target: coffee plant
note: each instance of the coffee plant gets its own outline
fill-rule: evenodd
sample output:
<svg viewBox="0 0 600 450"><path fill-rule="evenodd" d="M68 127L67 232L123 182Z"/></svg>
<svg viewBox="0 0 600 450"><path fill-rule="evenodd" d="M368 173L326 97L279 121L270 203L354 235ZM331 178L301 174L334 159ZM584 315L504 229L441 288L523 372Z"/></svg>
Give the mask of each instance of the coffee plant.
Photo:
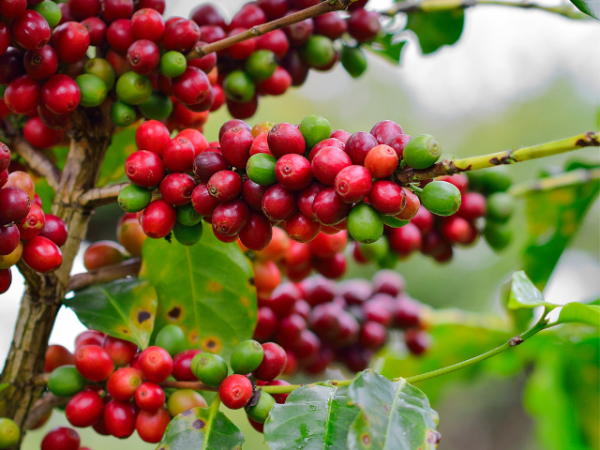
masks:
<svg viewBox="0 0 600 450"><path fill-rule="evenodd" d="M443 144L430 134L417 134L390 120L373 123L371 130L333 130L327 118L312 113L298 124L251 121L263 96L279 96L304 83L310 71L328 72L339 63L353 79L367 71L367 52L397 64L404 44L402 30L415 32L424 55L460 40L465 8L483 4L539 9L574 20L600 19L597 2L582 0L558 7L494 1L425 0L399 3L380 11L364 0L259 0L246 4L228 21L217 5L199 4L185 17L163 18L166 0L0 0L0 293L7 293L17 269L27 281L12 342L0 379L0 449L19 449L26 432L46 425L55 408L63 411L70 425L51 429L42 440L41 450L86 450L75 428L92 427L96 433L124 439L135 433L161 450L242 448L244 436L227 412L240 409L272 449L434 449L440 441L439 418L425 393L414 385L465 369L474 375L479 363L533 339L526 366L536 351L535 342L560 342L555 354L571 363L573 384L581 379L579 353L564 350L566 342L596 339L600 313L598 302L557 305L545 301L542 292L559 258L598 193L599 165L576 162L518 185L499 167L600 145L599 132L586 132L552 142L459 159L441 159ZM451 263L456 247L471 248L481 236L493 251L500 252L513 242L510 220L520 198L527 202L529 239L521 266L502 295L508 320L427 306L427 298L413 299L395 265L418 251L439 263ZM86 235L91 216L99 207L117 202L124 212L117 225L117 241L96 241L82 254L86 273L71 275L74 260ZM61 304L73 310L88 329L75 338L75 352L47 342ZM232 118L221 125L217 142L209 142L202 133L211 112L225 107ZM372 278L343 279L350 264L378 266ZM376 358L388 348L393 356ZM572 440L570 448L585 448Z"/></svg>

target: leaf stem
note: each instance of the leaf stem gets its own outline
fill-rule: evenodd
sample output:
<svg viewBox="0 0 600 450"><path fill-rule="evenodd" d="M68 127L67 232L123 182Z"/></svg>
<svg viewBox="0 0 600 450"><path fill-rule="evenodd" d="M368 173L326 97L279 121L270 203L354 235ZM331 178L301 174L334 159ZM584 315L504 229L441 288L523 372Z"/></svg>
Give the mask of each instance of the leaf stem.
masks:
<svg viewBox="0 0 600 450"><path fill-rule="evenodd" d="M511 187L508 192L514 196L520 196L532 193L550 191L560 188L586 183L595 180L600 180L600 168L590 169L581 168L558 175L531 181L524 182Z"/></svg>

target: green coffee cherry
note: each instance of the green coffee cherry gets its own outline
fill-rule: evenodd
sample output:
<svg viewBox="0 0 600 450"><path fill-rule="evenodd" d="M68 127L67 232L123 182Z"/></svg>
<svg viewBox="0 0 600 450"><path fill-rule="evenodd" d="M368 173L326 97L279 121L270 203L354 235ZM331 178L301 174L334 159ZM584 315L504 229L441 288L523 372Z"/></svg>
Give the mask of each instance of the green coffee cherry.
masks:
<svg viewBox="0 0 600 450"><path fill-rule="evenodd" d="M384 259L389 252L389 243L387 238L383 234L380 239L372 243L368 244L360 244L360 250L364 257L370 261L378 261Z"/></svg>
<svg viewBox="0 0 600 450"><path fill-rule="evenodd" d="M405 146L403 154L404 161L411 167L415 169L425 169L430 167L441 157L441 147L437 140L431 135L424 134L413 137Z"/></svg>
<svg viewBox="0 0 600 450"><path fill-rule="evenodd" d="M111 119L114 124L121 127L126 127L132 124L136 119L136 113L135 109L125 103L120 101L116 101L111 107L110 116Z"/></svg>
<svg viewBox="0 0 600 450"><path fill-rule="evenodd" d="M195 391L190 389L178 389L169 396L167 403L167 408L172 417L174 417L189 409L197 407L206 408L207 406L206 401L202 395Z"/></svg>
<svg viewBox="0 0 600 450"><path fill-rule="evenodd" d="M363 244L370 244L379 240L383 233L383 222L381 216L374 208L367 204L363 203L360 203L352 208L348 218L348 231L355 240Z"/></svg>
<svg viewBox="0 0 600 450"><path fill-rule="evenodd" d="M515 206L515 201L513 196L507 193L501 192L490 195L487 199L487 211L486 218L494 222L501 223L506 223L510 218L514 212Z"/></svg>
<svg viewBox="0 0 600 450"><path fill-rule="evenodd" d="M483 234L486 241L491 248L496 251L500 251L506 248L510 243L512 239L512 231L509 225L495 223L487 221Z"/></svg>
<svg viewBox="0 0 600 450"><path fill-rule="evenodd" d="M265 422L271 410L275 404L275 399L268 393L261 391L259 399L256 405L246 408L246 410L248 417L257 422L261 423Z"/></svg>
<svg viewBox="0 0 600 450"><path fill-rule="evenodd" d="M301 49L300 52L302 58L309 66L317 68L326 66L331 63L335 55L334 45L332 40L324 36L313 34Z"/></svg>
<svg viewBox="0 0 600 450"><path fill-rule="evenodd" d="M384 257L376 261L378 267L382 269L394 269L398 263L398 256L393 252L388 252Z"/></svg>
<svg viewBox="0 0 600 450"><path fill-rule="evenodd" d="M75 81L80 88L81 96L80 104L85 107L95 107L101 105L106 98L108 91L105 83L98 76L89 74L83 74L78 76Z"/></svg>
<svg viewBox="0 0 600 450"><path fill-rule="evenodd" d="M8 418L0 418L0 449L7 449L17 445L19 441L20 437L20 430L18 426L12 419Z"/></svg>
<svg viewBox="0 0 600 450"><path fill-rule="evenodd" d="M239 70L235 70L227 75L223 83L223 87L225 94L228 99L238 103L248 103L255 97L255 86L251 78L243 71Z"/></svg>
<svg viewBox="0 0 600 450"><path fill-rule="evenodd" d="M252 53L246 61L245 68L245 72L254 80L258 82L266 80L273 75L277 68L277 63L275 55L272 51L266 50L259 50Z"/></svg>
<svg viewBox="0 0 600 450"><path fill-rule="evenodd" d="M247 340L242 342L237 346L232 355L230 361L233 372L237 374L247 374L255 370L262 362L264 355L264 351L262 345L258 342L254 340Z"/></svg>
<svg viewBox="0 0 600 450"><path fill-rule="evenodd" d="M53 394L59 397L69 397L83 390L86 385L86 380L77 370L75 366L69 365L56 368L50 375L48 381L48 388Z"/></svg>
<svg viewBox="0 0 600 450"><path fill-rule="evenodd" d="M313 114L304 118L300 125L299 129L301 132L306 142L306 146L308 150L312 149L315 145L325 139L328 139L331 135L331 126L328 120L321 116Z"/></svg>
<svg viewBox="0 0 600 450"><path fill-rule="evenodd" d="M195 376L204 384L208 386L219 386L228 374L228 368L224 359L218 355L209 353L200 353L193 358L191 364L191 369Z"/></svg>
<svg viewBox="0 0 600 450"><path fill-rule="evenodd" d="M367 70L367 59L363 50L359 47L351 47L344 45L341 51L341 63L344 68L352 78L358 78Z"/></svg>
<svg viewBox="0 0 600 450"><path fill-rule="evenodd" d="M148 119L159 120L163 120L170 116L173 110L173 104L170 97L162 93L163 92L154 91L148 100L138 106L141 113Z"/></svg>
<svg viewBox="0 0 600 450"><path fill-rule="evenodd" d="M173 231L175 237L178 242L186 246L190 246L195 244L200 241L203 231L203 225L201 221L195 225L191 226L185 226L176 221Z"/></svg>
<svg viewBox="0 0 600 450"><path fill-rule="evenodd" d="M496 167L488 170L484 170L482 173L482 189L484 193L492 194L496 192L503 192L507 190L511 186L512 182L510 175L507 172L505 168L501 167Z"/></svg>
<svg viewBox="0 0 600 450"><path fill-rule="evenodd" d="M119 191L118 199L118 203L121 208L126 211L132 213L138 212L144 209L150 202L152 198L152 193L149 189L132 184L130 184Z"/></svg>
<svg viewBox="0 0 600 450"><path fill-rule="evenodd" d="M275 166L277 161L276 158L270 155L262 153L258 153L250 157L247 162L246 171L249 179L257 184L266 186L271 185L277 182L275 174Z"/></svg>
<svg viewBox="0 0 600 450"><path fill-rule="evenodd" d="M186 349L185 348L186 341L184 332L179 326L171 324L164 327L156 334L155 345L164 348L171 356L175 355Z"/></svg>
<svg viewBox="0 0 600 450"><path fill-rule="evenodd" d="M457 212L461 203L461 195L459 190L457 187L450 183L442 181L433 181L425 186L421 195L421 202L431 213L440 216L450 216Z"/></svg>
<svg viewBox="0 0 600 450"><path fill-rule="evenodd" d="M47 0L37 4L29 7L37 12L45 18L50 28L53 28L59 24L62 17L62 14L56 2Z"/></svg>
<svg viewBox="0 0 600 450"><path fill-rule="evenodd" d="M402 227L410 222L410 220L406 220L396 219L395 217L391 216L382 215L382 219L385 225L387 225L393 228L398 228Z"/></svg>
<svg viewBox="0 0 600 450"><path fill-rule="evenodd" d="M187 226L192 226L197 224L201 222L202 218L194 209L192 204L186 204L188 205L178 206L176 209L177 217L177 221L181 224Z"/></svg>
<svg viewBox="0 0 600 450"><path fill-rule="evenodd" d="M138 105L148 100L152 93L152 84L149 78L146 76L138 74L132 71L129 71L120 76L116 85L116 91L118 99L130 105Z"/></svg>
<svg viewBox="0 0 600 450"><path fill-rule="evenodd" d="M187 67L187 61L185 57L182 53L175 51L168 51L162 55L160 60L159 69L161 74L169 78L174 78L179 76L183 74Z"/></svg>
<svg viewBox="0 0 600 450"><path fill-rule="evenodd" d="M116 76L115 72L111 64L106 60L102 58L93 58L85 63L83 70L84 74L94 75L100 78L105 84L107 89L110 90L114 87Z"/></svg>

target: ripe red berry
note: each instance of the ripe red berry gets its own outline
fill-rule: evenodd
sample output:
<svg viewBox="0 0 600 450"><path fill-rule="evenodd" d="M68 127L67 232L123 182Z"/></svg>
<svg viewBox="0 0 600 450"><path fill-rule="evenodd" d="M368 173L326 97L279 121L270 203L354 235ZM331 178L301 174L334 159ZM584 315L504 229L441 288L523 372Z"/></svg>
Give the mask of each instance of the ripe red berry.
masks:
<svg viewBox="0 0 600 450"><path fill-rule="evenodd" d="M275 184L266 191L262 199L262 210L264 213L270 220L275 221L286 220L290 218L297 212L296 193L286 189L279 184Z"/></svg>
<svg viewBox="0 0 600 450"><path fill-rule="evenodd" d="M283 283L276 287L271 294L269 301L268 300L267 305L278 317L286 317L293 313L296 303L301 297L301 293L298 288L291 283Z"/></svg>
<svg viewBox="0 0 600 450"><path fill-rule="evenodd" d="M269 187L260 185L248 179L249 180L244 180L242 187L242 197L249 207L257 211L262 211L262 199Z"/></svg>
<svg viewBox="0 0 600 450"><path fill-rule="evenodd" d="M211 89L210 82L206 74L201 69L192 66L188 66L183 74L173 79L172 84L173 95L181 102L187 105L196 105L201 103L211 96Z"/></svg>
<svg viewBox="0 0 600 450"><path fill-rule="evenodd" d="M17 224L20 237L23 240L29 240L40 234L45 225L45 216L41 207L36 204L33 204L27 216L22 221ZM4 240L5 233L0 232ZM2 227L6 229L8 227ZM1 250L0 254L2 254Z"/></svg>
<svg viewBox="0 0 600 450"><path fill-rule="evenodd" d="M287 362L287 356L285 350L277 344L270 342L262 345L264 353L263 359L258 368L253 371L253 376L262 381L272 381L283 372Z"/></svg>
<svg viewBox="0 0 600 450"><path fill-rule="evenodd" d="M312 170L316 178L322 183L328 186L332 186L336 176L341 170L353 164L348 156L344 151L336 147L325 147L318 152L314 157L311 163Z"/></svg>
<svg viewBox="0 0 600 450"><path fill-rule="evenodd" d="M235 199L240 194L242 186L242 179L238 173L228 170L224 170L216 173L210 178L207 184L207 188L209 193L212 197L220 202L226 202Z"/></svg>
<svg viewBox="0 0 600 450"><path fill-rule="evenodd" d="M121 401L128 401L133 397L137 389L143 382L142 373L138 369L131 367L124 367L117 370L108 378L107 387L107 392L113 399Z"/></svg>
<svg viewBox="0 0 600 450"><path fill-rule="evenodd" d="M207 151L196 156L193 166L194 175L203 183L207 183L214 174L222 170L228 170L229 166L224 157L220 154Z"/></svg>
<svg viewBox="0 0 600 450"><path fill-rule="evenodd" d="M257 83L257 89L260 94L277 96L282 95L286 92L291 85L292 81L290 74L282 67L277 67L273 75L265 80Z"/></svg>
<svg viewBox="0 0 600 450"><path fill-rule="evenodd" d="M394 149L387 145L378 145L370 150L365 158L364 165L374 178L380 179L390 176L396 169L398 165L398 155Z"/></svg>
<svg viewBox="0 0 600 450"><path fill-rule="evenodd" d="M134 7L133 0L104 0L104 4L103 15L106 22L110 23L115 21L119 19L126 19L130 18L133 12Z"/></svg>
<svg viewBox="0 0 600 450"><path fill-rule="evenodd" d="M391 229L389 236L389 243L392 250L404 257L421 248L422 240L421 233L417 227L410 223L400 228Z"/></svg>
<svg viewBox="0 0 600 450"><path fill-rule="evenodd" d="M97 381L97 382L105 380L110 376L114 369L114 364L107 352L104 349L97 345L88 345L79 348L75 354L75 365L78 371L86 378L92 381Z"/></svg>
<svg viewBox="0 0 600 450"><path fill-rule="evenodd" d="M139 408L145 411L154 412L163 406L165 402L165 394L162 388L157 384L149 382L144 382L138 388L135 393L135 401Z"/></svg>
<svg viewBox="0 0 600 450"><path fill-rule="evenodd" d="M44 273L52 271L58 268L62 263L62 253L56 244L47 238L40 236L36 236L24 243L22 257L25 263L34 270L38 272Z"/></svg>
<svg viewBox="0 0 600 450"><path fill-rule="evenodd" d="M234 200L222 203L216 206L212 216L212 222L213 230L224 236L233 236L237 235L249 219L249 210L246 204L242 200L236 199Z"/></svg>
<svg viewBox="0 0 600 450"><path fill-rule="evenodd" d="M173 172L188 172L192 169L195 153L193 146L188 140L183 137L178 136L171 140L164 150L163 155L164 164L166 168Z"/></svg>
<svg viewBox="0 0 600 450"><path fill-rule="evenodd" d="M136 429L141 439L146 442L153 443L159 443L161 440L165 431L171 420L171 417L166 408L161 408L154 412L142 411L137 415L136 422Z"/></svg>
<svg viewBox="0 0 600 450"><path fill-rule="evenodd" d="M135 407L132 402L123 402L115 400L110 400L105 406L103 414L103 421L107 432L112 435L120 439L126 438L132 435L135 430L136 414Z"/></svg>
<svg viewBox="0 0 600 450"><path fill-rule="evenodd" d="M185 350L181 352L174 356L173 361L173 369L172 373L174 378L179 381L195 381L197 380L196 376L192 373L191 367L192 359L198 354L203 352L201 350L193 349Z"/></svg>
<svg viewBox="0 0 600 450"><path fill-rule="evenodd" d="M165 148L169 143L171 141L169 132L166 126L155 120L147 120L137 129L135 138L136 140L136 144L139 150L147 150L156 154L161 157Z"/></svg>
<svg viewBox="0 0 600 450"><path fill-rule="evenodd" d="M242 243L249 249L254 251L258 251L262 250L268 246L272 239L273 233L273 229L269 220L265 215L257 211L250 211L248 220L239 233L239 237Z"/></svg>
<svg viewBox="0 0 600 450"><path fill-rule="evenodd" d="M256 39L256 50L262 50L260 49L272 51L279 59L283 59L288 52L290 45L288 40L285 34L282 30L275 30L257 38Z"/></svg>
<svg viewBox="0 0 600 450"><path fill-rule="evenodd" d="M334 188L337 195L346 203L356 203L360 202L369 195L373 186L371 173L364 167L357 165L351 165L341 170L336 176L334 182Z"/></svg>
<svg viewBox="0 0 600 450"><path fill-rule="evenodd" d="M305 216L301 213L298 213L291 218L286 220L285 224L285 228L290 238L297 242L304 243L311 242L319 233L321 229L321 224Z"/></svg>
<svg viewBox="0 0 600 450"><path fill-rule="evenodd" d="M302 330L300 337L293 349L297 357L304 362L311 362L318 355L321 348L321 341L314 333L309 330Z"/></svg>
<svg viewBox="0 0 600 450"><path fill-rule="evenodd" d="M312 217L313 213L312 206L316 197L325 187L319 183L313 182L307 187L301 191L298 195L297 204L299 209L301 213L308 217Z"/></svg>
<svg viewBox="0 0 600 450"><path fill-rule="evenodd" d="M75 349L77 350L82 347L90 345L94 345L101 346L105 338L104 334L94 330L87 330L77 335L75 342Z"/></svg>
<svg viewBox="0 0 600 450"><path fill-rule="evenodd" d="M41 99L44 105L52 112L60 115L67 114L73 111L80 103L81 95L79 87L71 77L63 74L55 74L43 86L41 92Z"/></svg>
<svg viewBox="0 0 600 450"><path fill-rule="evenodd" d="M192 129L185 129L180 132L177 136L188 140L192 144L195 153L195 157L199 156L203 152L208 148L208 143L206 139L199 130Z"/></svg>
<svg viewBox="0 0 600 450"><path fill-rule="evenodd" d="M70 64L77 62L85 56L90 44L90 37L86 28L78 22L66 22L56 27L53 32L52 37L52 43L60 60L65 63Z"/></svg>
<svg viewBox="0 0 600 450"><path fill-rule="evenodd" d="M0 294L7 292L10 287L12 280L12 276L10 268L6 269L0 269Z"/></svg>
<svg viewBox="0 0 600 450"><path fill-rule="evenodd" d="M457 215L444 220L440 228L440 230L445 239L451 243L457 243L459 244L468 245L474 242L479 234L477 229L474 224Z"/></svg>
<svg viewBox="0 0 600 450"><path fill-rule="evenodd" d="M243 375L234 374L227 377L221 384L219 391L219 396L223 404L230 409L242 409L250 400L253 393L253 386L249 379Z"/></svg>
<svg viewBox="0 0 600 450"><path fill-rule="evenodd" d="M369 200L372 206L380 213L386 215L395 216L401 213L406 204L406 194L400 186L390 181L384 181L380 180L375 182L369 195Z"/></svg>
<svg viewBox="0 0 600 450"><path fill-rule="evenodd" d="M190 20L181 20L173 23L167 24L163 36L162 43L167 51L175 50L184 53L192 49L192 48L200 38L200 28L196 23Z"/></svg>
<svg viewBox="0 0 600 450"><path fill-rule="evenodd" d="M398 156L399 160L403 159L403 152L406 145L411 139L412 137L403 133L392 138L392 139L386 143L395 150Z"/></svg>
<svg viewBox="0 0 600 450"><path fill-rule="evenodd" d="M74 395L67 404L65 410L65 414L71 425L78 427L88 427L94 425L102 416L104 408L104 402L98 393L94 391L83 391Z"/></svg>
<svg viewBox="0 0 600 450"><path fill-rule="evenodd" d="M163 200L158 199L151 202L143 211L141 219L141 224L145 234L150 238L157 239L167 236L171 231L175 225L176 219L176 212L173 206L170 205Z"/></svg>
<svg viewBox="0 0 600 450"><path fill-rule="evenodd" d="M14 20L11 25L11 32L14 39L19 45L28 50L35 50L44 47L50 39L51 33L50 27L44 17L36 11L29 9Z"/></svg>
<svg viewBox="0 0 600 450"><path fill-rule="evenodd" d="M185 173L171 173L166 175L160 184L159 190L162 197L168 204L179 206L190 203L193 190L196 186L193 178Z"/></svg>
<svg viewBox="0 0 600 450"><path fill-rule="evenodd" d="M130 155L126 160L125 165L125 172L130 181L139 186L146 187L153 187L159 185L165 174L165 166L159 156L155 153L144 150L138 150Z"/></svg>
<svg viewBox="0 0 600 450"><path fill-rule="evenodd" d="M152 41L145 39L140 39L131 44L127 52L127 59L133 71L139 74L148 75L152 73L158 66L160 62L160 51L157 45Z"/></svg>
<svg viewBox="0 0 600 450"><path fill-rule="evenodd" d="M405 332L405 342L407 347L411 353L418 356L422 354L430 347L431 343L431 339L429 335L425 332L417 329L410 329Z"/></svg>
<svg viewBox="0 0 600 450"><path fill-rule="evenodd" d="M279 183L285 188L291 190L300 190L308 186L312 179L312 174L311 165L309 161L301 155L293 154L287 154L279 158L275 167L275 175Z"/></svg>
<svg viewBox="0 0 600 450"><path fill-rule="evenodd" d="M330 139L325 139L316 144L311 150L308 157L309 161L313 162L312 161L317 153L322 149L326 147L335 147L345 151L345 144L338 139L334 138L328 138Z"/></svg>
<svg viewBox="0 0 600 450"><path fill-rule="evenodd" d="M249 130L241 127L234 127L225 131L219 140L223 157L227 160L228 163L237 168L245 168L250 155L250 149L254 139Z"/></svg>
<svg viewBox="0 0 600 450"><path fill-rule="evenodd" d="M26 52L23 58L24 67L28 74L28 75L37 80L42 80L49 77L54 74L55 74L58 68L58 58L54 49L50 45L46 45L41 48L34 50L30 50Z"/></svg>
<svg viewBox="0 0 600 450"><path fill-rule="evenodd" d="M100 12L101 7L100 0L68 0L67 2L70 11L74 18L78 20L82 20L93 16L97 16Z"/></svg>
<svg viewBox="0 0 600 450"><path fill-rule="evenodd" d="M312 211L314 218L322 224L330 226L338 224L348 217L348 215L352 207L352 205L343 202L341 198L335 193L335 188L329 187L322 190L315 198L312 207Z"/></svg>
<svg viewBox="0 0 600 450"><path fill-rule="evenodd" d="M301 155L304 153L306 144L303 135L297 127L288 123L281 123L274 126L268 133L268 145L273 155L277 158L279 158L286 154L297 154Z"/></svg>
<svg viewBox="0 0 600 450"><path fill-rule="evenodd" d="M207 185L203 184L199 184L192 193L191 201L194 209L199 215L204 216L211 216L214 210L219 203L219 200L210 195Z"/></svg>
<svg viewBox="0 0 600 450"><path fill-rule="evenodd" d="M140 369L147 380L152 382L159 383L167 379L173 370L173 360L167 351L160 347L152 346L144 350L139 357L138 362Z"/></svg>
<svg viewBox="0 0 600 450"><path fill-rule="evenodd" d="M336 234L328 235L324 233L320 233L315 240L310 243L309 247L313 255L323 258L327 258L332 257L336 254L344 250L348 241L348 233L345 231L338 231Z"/></svg>
<svg viewBox="0 0 600 450"><path fill-rule="evenodd" d="M106 39L110 46L118 53L125 53L128 49L135 41L131 28L131 24L130 20L122 18L111 23L106 32Z"/></svg>
<svg viewBox="0 0 600 450"><path fill-rule="evenodd" d="M396 123L390 120L386 120L377 123L371 130L370 132L376 139L379 144L385 144L389 145L389 141L393 138L404 133L402 127Z"/></svg>
<svg viewBox="0 0 600 450"><path fill-rule="evenodd" d="M264 341L270 338L274 333L278 326L277 316L273 312L270 308L266 307L260 307L258 311L257 318L257 325L254 332L253 338L259 341Z"/></svg>
<svg viewBox="0 0 600 450"><path fill-rule="evenodd" d="M342 277L345 273L347 269L347 264L345 256L340 252L332 257L326 258L315 258L313 263L315 270L327 278L332 279L338 279Z"/></svg>
<svg viewBox="0 0 600 450"><path fill-rule="evenodd" d="M28 4L27 0L4 0L0 2L0 14L5 17L9 19L14 19L22 15L26 10Z"/></svg>
<svg viewBox="0 0 600 450"><path fill-rule="evenodd" d="M104 21L98 17L89 17L80 22L87 30L90 37L90 45L98 47L104 44L107 30L108 27Z"/></svg>
<svg viewBox="0 0 600 450"><path fill-rule="evenodd" d="M142 8L134 13L131 19L131 27L133 35L135 39L147 39L159 43L165 31L165 24L161 13L151 8Z"/></svg>
<svg viewBox="0 0 600 450"><path fill-rule="evenodd" d="M247 123L242 120L233 119L224 123L220 128L218 138L219 136L219 143L227 131L233 128L242 128L251 133L251 127Z"/></svg>
<svg viewBox="0 0 600 450"><path fill-rule="evenodd" d="M110 336L106 336L103 342L102 346L112 359L116 366L121 367L128 365L134 359L138 349L137 344Z"/></svg>
<svg viewBox="0 0 600 450"><path fill-rule="evenodd" d="M63 131L61 130L53 129L45 125L41 118L35 117L28 121L23 130L23 135L28 142L33 146L42 149L47 149L57 145L63 140Z"/></svg>
<svg viewBox="0 0 600 450"><path fill-rule="evenodd" d="M373 350L377 350L382 347L386 343L387 339L387 332L386 328L382 324L375 322L371 321L367 321L362 327L360 333L360 341L361 345L365 347Z"/></svg>
<svg viewBox="0 0 600 450"><path fill-rule="evenodd" d="M464 194L463 193L460 207L457 214L462 217L470 221L473 221L481 217L485 216L487 208L486 201L485 197L482 194L474 192L468 192Z"/></svg>
<svg viewBox="0 0 600 450"><path fill-rule="evenodd" d="M248 39L238 43L231 46L226 50L230 57L236 60L245 60L249 58L252 53L256 51L256 39L252 38L253 39ZM234 28L229 32L228 37L231 37L243 33L248 30L244 28Z"/></svg>
<svg viewBox="0 0 600 450"><path fill-rule="evenodd" d="M373 41L381 29L381 25L379 21L379 13L372 11L367 11L361 8L353 11L347 23L349 34L359 42L369 42Z"/></svg>
<svg viewBox="0 0 600 450"><path fill-rule="evenodd" d="M60 247L65 243L68 237L68 230L63 220L56 216L49 214L45 214L45 225L40 234L40 235L49 239L53 242Z"/></svg>
<svg viewBox="0 0 600 450"><path fill-rule="evenodd" d="M361 131L350 136L346 142L345 151L349 156L353 164L358 165L364 165L365 159L370 150L374 147L378 145L378 143L374 136L369 133Z"/></svg>
<svg viewBox="0 0 600 450"><path fill-rule="evenodd" d="M9 225L0 227L0 255L6 256L10 254L18 247L20 240L20 233L19 228L15 225Z"/></svg>
<svg viewBox="0 0 600 450"><path fill-rule="evenodd" d="M64 347L60 345L49 345L46 351L45 357L44 372L51 372L58 367L66 365L74 365L74 357L72 353Z"/></svg>
<svg viewBox="0 0 600 450"><path fill-rule="evenodd" d="M219 27L225 29L228 27L220 11L212 4L208 3L197 6L192 12L190 18L195 22L201 27L206 25L210 25Z"/></svg>
<svg viewBox="0 0 600 450"><path fill-rule="evenodd" d="M454 174L456 175L449 176L447 175L440 178L439 181L445 181L452 184L458 188L462 195L466 194L469 184L469 180L466 175L462 174Z"/></svg>
<svg viewBox="0 0 600 450"><path fill-rule="evenodd" d="M307 42L313 34L314 30L314 23L312 19L308 18L303 21L292 24L287 27L283 29L291 45L295 47L300 47L307 43ZM291 11L286 14L287 15L291 14Z"/></svg>
<svg viewBox="0 0 600 450"><path fill-rule="evenodd" d="M67 427L58 427L48 432L42 441L41 446L41 450L79 450L80 444L80 435L74 430Z"/></svg>
<svg viewBox="0 0 600 450"><path fill-rule="evenodd" d="M403 187L402 189L406 196L406 204L404 208L400 214L396 216L397 219L404 220L409 220L415 216L418 211L420 207L420 201L418 197L414 193L408 189Z"/></svg>
<svg viewBox="0 0 600 450"><path fill-rule="evenodd" d="M250 3L243 6L234 16L231 21L230 26L229 24L230 29L237 28L243 28L248 29L261 24L265 23L267 19L265 14L259 6L252 3Z"/></svg>
<svg viewBox="0 0 600 450"><path fill-rule="evenodd" d="M40 103L41 99L40 94L40 83L27 75L23 75L10 82L4 93L4 100L8 108L13 112L17 114L26 114L35 110Z"/></svg>

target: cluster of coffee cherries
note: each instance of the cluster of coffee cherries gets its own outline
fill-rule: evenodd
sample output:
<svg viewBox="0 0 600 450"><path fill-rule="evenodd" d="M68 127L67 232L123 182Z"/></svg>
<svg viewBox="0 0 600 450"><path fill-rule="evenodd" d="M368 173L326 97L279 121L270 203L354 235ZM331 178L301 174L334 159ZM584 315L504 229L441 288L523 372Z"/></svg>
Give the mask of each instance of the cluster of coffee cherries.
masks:
<svg viewBox="0 0 600 450"><path fill-rule="evenodd" d="M41 450L92 450L88 447L80 447L81 439L78 432L69 427L57 427L48 432L41 443ZM0 449L8 449L17 445L21 435L19 427L12 419L6 418L0 418ZM48 421L45 417L43 423L38 424L30 429L37 429Z"/></svg>
<svg viewBox="0 0 600 450"><path fill-rule="evenodd" d="M300 369L308 374L315 375L320 373L336 360L354 373L366 368L375 352L386 344L393 329L402 330L406 347L412 354L422 355L430 345L430 337L424 329L427 325L426 314L427 308L406 294L403 277L390 270L382 270L375 274L371 282L363 279L352 279L337 283L320 276L308 278L299 283L285 282L279 285L268 298L259 299L258 321L254 336L259 342L273 339L286 350L288 362L284 373L291 376Z"/></svg>
<svg viewBox="0 0 600 450"><path fill-rule="evenodd" d="M501 251L511 242L512 232L507 223L513 214L515 205L514 197L506 192L511 183L510 178L502 171L484 171L440 177L441 181L453 184L461 193L462 200L458 212L446 217L435 216L422 206L408 224L400 228L386 227L384 236L377 242L370 244L356 244L353 251L354 259L360 263L375 262L384 267L393 266L399 257L403 259L418 251L442 263L452 260L455 246L470 246L476 243L481 233L493 250Z"/></svg>
<svg viewBox="0 0 600 450"><path fill-rule="evenodd" d="M353 239L362 243L373 243L383 235L384 225L401 228L416 214L420 206L420 199L413 191L417 189L425 207L435 214L445 216L454 214L460 205L460 191L452 183L434 180L423 188L401 186L393 180L394 171L406 164L418 169L428 168L440 158L441 148L433 136L423 135L412 138L404 133L401 126L391 121L378 122L370 132L359 132L352 135L342 130L332 131L329 122L321 116L310 115L298 126L287 123L274 124L262 122L252 127L238 119L228 121L220 129L218 143L210 143L196 130L183 130L172 140L165 125L157 121L147 121L137 130L136 141L139 149L126 160L125 171L132 183L121 191L118 202L128 212L141 211L141 224L147 235L153 238L166 237L172 231L179 242L190 246L201 237L203 219L211 224L216 237L224 242L233 242L239 239L245 248L255 251L263 250L272 240L274 225L280 225L295 242L308 243L321 233L334 234L347 229ZM152 192L157 186L161 197L152 200Z"/></svg>
<svg viewBox="0 0 600 450"><path fill-rule="evenodd" d="M215 86L215 105L220 106L225 101L232 116L239 119L245 119L253 116L257 109L259 96L270 95L282 95L291 86L299 86L304 83L310 70L323 71L331 70L339 60L351 76L358 77L366 70L367 60L359 44L372 42L381 30L378 13L363 9L368 0L362 0L352 4L344 17L339 12L331 12L313 19L307 19L284 28L234 45L218 54L219 85ZM321 0L260 0L246 4L235 14L228 24L216 6L209 4L200 5L192 13L191 19L200 26L201 40L210 43L245 32L251 28L318 4ZM341 38L346 34L356 45L342 45Z"/></svg>
<svg viewBox="0 0 600 450"><path fill-rule="evenodd" d="M0 294L4 293L9 289L12 280L11 267L21 259L33 270L43 273L52 271L58 268L62 262L62 254L60 248L67 240L68 233L65 223L57 216L44 213L42 209L42 201L35 191L35 186L33 180L29 174L22 170L14 170L9 172L11 164L11 150L4 144L0 142Z"/></svg>

